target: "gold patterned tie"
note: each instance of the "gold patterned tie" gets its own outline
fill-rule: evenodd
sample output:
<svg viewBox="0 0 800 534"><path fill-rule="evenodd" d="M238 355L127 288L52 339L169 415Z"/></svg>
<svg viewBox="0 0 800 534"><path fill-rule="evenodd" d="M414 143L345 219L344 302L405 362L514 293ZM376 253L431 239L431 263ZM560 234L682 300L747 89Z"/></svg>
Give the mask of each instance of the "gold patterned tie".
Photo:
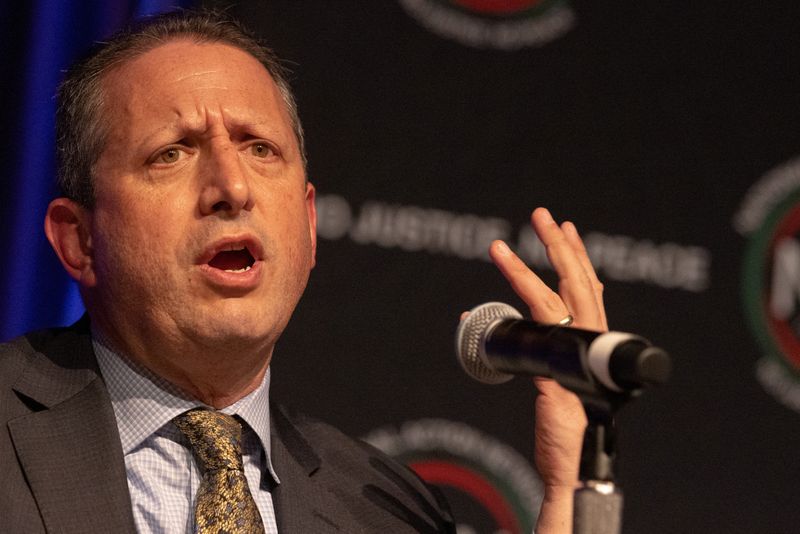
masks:
<svg viewBox="0 0 800 534"><path fill-rule="evenodd" d="M195 531L199 534L264 534L264 528L260 514L248 486L243 469L241 449L241 424L233 417L216 411L197 409L183 413L172 420L189 441L202 472L202 479L197 496L195 510Z"/></svg>

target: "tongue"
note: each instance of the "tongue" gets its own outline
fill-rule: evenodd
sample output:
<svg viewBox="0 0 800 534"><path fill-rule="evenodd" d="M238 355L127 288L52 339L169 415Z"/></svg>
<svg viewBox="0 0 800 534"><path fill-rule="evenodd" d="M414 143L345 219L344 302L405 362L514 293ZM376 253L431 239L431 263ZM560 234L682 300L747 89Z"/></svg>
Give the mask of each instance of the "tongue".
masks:
<svg viewBox="0 0 800 534"><path fill-rule="evenodd" d="M225 251L217 253L208 263L211 267L222 270L239 270L251 265L253 262L253 258L246 249L235 251Z"/></svg>

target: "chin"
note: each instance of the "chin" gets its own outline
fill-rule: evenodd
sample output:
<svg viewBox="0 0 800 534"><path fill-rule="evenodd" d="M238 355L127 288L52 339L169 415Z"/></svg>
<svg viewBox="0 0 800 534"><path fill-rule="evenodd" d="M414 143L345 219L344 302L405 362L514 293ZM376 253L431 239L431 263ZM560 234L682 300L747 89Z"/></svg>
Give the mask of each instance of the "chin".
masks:
<svg viewBox="0 0 800 534"><path fill-rule="evenodd" d="M221 348L240 348L244 350L250 348L258 348L275 342L288 321L279 321L265 313L246 312L242 310L221 310L217 313L208 316L202 324L197 325L197 336L205 340L207 344L217 346Z"/></svg>

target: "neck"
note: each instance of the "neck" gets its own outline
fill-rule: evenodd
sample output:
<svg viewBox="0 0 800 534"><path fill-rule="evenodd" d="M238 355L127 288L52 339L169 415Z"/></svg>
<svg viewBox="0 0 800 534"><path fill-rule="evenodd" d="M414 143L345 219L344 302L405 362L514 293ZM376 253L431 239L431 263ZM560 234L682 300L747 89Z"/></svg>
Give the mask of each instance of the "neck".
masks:
<svg viewBox="0 0 800 534"><path fill-rule="evenodd" d="M173 384L188 395L209 406L220 409L231 405L255 390L262 382L270 362L274 344L237 340L221 340L210 343L198 342L189 336L160 336L151 334L147 336L123 336L116 330L97 324L98 331L111 345L112 349L123 354L149 371ZM139 339L147 339L147 343L141 343Z"/></svg>

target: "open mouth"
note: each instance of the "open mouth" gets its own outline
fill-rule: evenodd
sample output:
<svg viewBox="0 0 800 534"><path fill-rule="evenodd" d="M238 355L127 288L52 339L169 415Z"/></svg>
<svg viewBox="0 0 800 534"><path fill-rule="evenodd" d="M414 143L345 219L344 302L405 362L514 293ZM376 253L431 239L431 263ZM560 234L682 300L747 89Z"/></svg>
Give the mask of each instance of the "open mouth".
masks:
<svg viewBox="0 0 800 534"><path fill-rule="evenodd" d="M207 263L210 267L232 273L242 273L250 270L255 262L255 259L246 246L240 246L237 248L221 251L215 254Z"/></svg>

